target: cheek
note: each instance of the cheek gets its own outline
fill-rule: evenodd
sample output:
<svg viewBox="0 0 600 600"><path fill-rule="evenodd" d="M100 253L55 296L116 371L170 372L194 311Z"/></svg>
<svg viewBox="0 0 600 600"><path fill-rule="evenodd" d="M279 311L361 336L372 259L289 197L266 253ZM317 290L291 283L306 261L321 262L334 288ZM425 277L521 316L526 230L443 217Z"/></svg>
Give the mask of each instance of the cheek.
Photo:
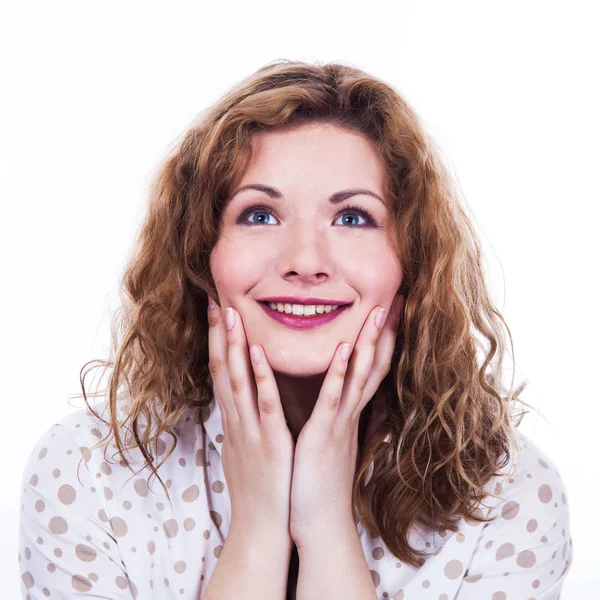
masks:
<svg viewBox="0 0 600 600"><path fill-rule="evenodd" d="M226 245L221 239L218 244L213 249L210 258L210 269L217 288L220 294L226 293L228 288L230 279L228 276L231 264L230 254Z"/></svg>
<svg viewBox="0 0 600 600"><path fill-rule="evenodd" d="M346 254L342 261L337 264L343 273L343 277L354 287L370 297L384 298L389 294L394 295L401 282L402 276L402 270L398 259L387 247L375 245L368 247L362 245L358 250L354 249Z"/></svg>
<svg viewBox="0 0 600 600"><path fill-rule="evenodd" d="M243 248L226 240L221 240L211 253L210 262L211 272L217 288L226 293L244 291L248 289L264 276L264 266L256 252L251 251L247 247Z"/></svg>

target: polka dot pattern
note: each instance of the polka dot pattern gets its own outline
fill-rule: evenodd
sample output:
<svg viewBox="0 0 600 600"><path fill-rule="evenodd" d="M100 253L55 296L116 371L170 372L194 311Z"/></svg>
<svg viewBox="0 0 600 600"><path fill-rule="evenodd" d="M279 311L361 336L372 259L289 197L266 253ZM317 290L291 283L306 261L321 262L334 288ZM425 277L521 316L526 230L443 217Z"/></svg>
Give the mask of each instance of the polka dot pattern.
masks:
<svg viewBox="0 0 600 600"><path fill-rule="evenodd" d="M158 471L170 492L171 504L158 480L147 469L139 471L145 460L139 450L129 450L128 458L136 468L132 472L112 449L92 448L110 432L86 407L59 420L42 435L29 456L22 479L18 561L23 598L84 596L123 599L159 597L201 598L216 567L230 527L230 506L220 453L224 439L219 405L214 401L197 415L187 412L177 426L178 446ZM357 522L357 532L377 597L381 600L509 600L513 598L557 598L573 557L567 492L553 461L519 431L520 461L513 473L514 461L486 485L486 490L503 498L487 498L474 513L480 517L494 517L488 525L469 518L459 523L459 531L431 531L415 525L409 532L410 544L424 554L416 568L398 561L379 536L369 535ZM159 462L172 445L170 436L161 437L153 451ZM98 404L94 409L101 415L103 407Z"/></svg>

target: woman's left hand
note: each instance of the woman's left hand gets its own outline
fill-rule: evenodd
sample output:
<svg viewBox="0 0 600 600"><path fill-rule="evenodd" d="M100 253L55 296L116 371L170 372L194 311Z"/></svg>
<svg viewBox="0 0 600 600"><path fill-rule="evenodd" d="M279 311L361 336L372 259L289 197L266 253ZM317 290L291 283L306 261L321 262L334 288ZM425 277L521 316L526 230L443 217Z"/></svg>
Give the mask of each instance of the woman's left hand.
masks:
<svg viewBox="0 0 600 600"><path fill-rule="evenodd" d="M340 355L344 343L338 347L325 378L312 414L302 429L296 441L290 500L290 534L296 546L300 547L305 540L313 539L324 528L338 528L356 527L352 506L352 491L358 452L358 425L362 410L373 396L390 369L404 296L397 296L380 330L376 325L375 319L381 307L372 310L360 331L357 342L349 359L343 360Z"/></svg>

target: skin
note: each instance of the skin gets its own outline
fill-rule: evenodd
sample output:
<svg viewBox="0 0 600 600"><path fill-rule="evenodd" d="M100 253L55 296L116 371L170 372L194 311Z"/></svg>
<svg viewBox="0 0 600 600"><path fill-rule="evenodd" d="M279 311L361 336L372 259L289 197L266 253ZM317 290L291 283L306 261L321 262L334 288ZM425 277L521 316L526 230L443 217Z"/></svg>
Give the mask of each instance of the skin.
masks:
<svg viewBox="0 0 600 600"><path fill-rule="evenodd" d="M391 247L387 233L391 216L391 200L387 194L385 170L373 143L361 134L328 124L305 124L273 132L259 132L252 138L252 153L244 171L232 187L233 192L248 184L262 184L279 190L284 198L276 199L261 191L247 190L231 195L222 216L219 240L211 253L210 263L223 315L227 306L235 307L242 321L249 345L256 343L262 347L277 383L284 412L294 441L311 415L337 347L342 342L355 340L373 307L390 306L402 282L402 269L396 249ZM290 328L271 319L256 300L276 295L309 296L343 300L354 304L330 324L306 330ZM352 188L365 188L379 195L384 201L360 193L334 206L328 199L330 194ZM355 210L345 210L350 205L358 205L366 209L380 228L370 227L367 218ZM259 204L271 210L272 216L261 207L242 217L244 210Z"/></svg>

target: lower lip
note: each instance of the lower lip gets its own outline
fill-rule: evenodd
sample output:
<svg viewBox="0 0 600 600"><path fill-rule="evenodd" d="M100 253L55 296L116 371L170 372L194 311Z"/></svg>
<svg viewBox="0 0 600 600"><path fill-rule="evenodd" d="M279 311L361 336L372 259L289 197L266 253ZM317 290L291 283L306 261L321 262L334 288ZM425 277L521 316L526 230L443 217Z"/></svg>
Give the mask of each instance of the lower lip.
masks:
<svg viewBox="0 0 600 600"><path fill-rule="evenodd" d="M321 315L308 317L304 317L291 314L278 312L272 309L267 305L259 302L264 311L273 319L278 322L289 327L299 329L307 329L317 327L328 323L334 320L343 312L352 305L346 305L328 313L324 313Z"/></svg>

